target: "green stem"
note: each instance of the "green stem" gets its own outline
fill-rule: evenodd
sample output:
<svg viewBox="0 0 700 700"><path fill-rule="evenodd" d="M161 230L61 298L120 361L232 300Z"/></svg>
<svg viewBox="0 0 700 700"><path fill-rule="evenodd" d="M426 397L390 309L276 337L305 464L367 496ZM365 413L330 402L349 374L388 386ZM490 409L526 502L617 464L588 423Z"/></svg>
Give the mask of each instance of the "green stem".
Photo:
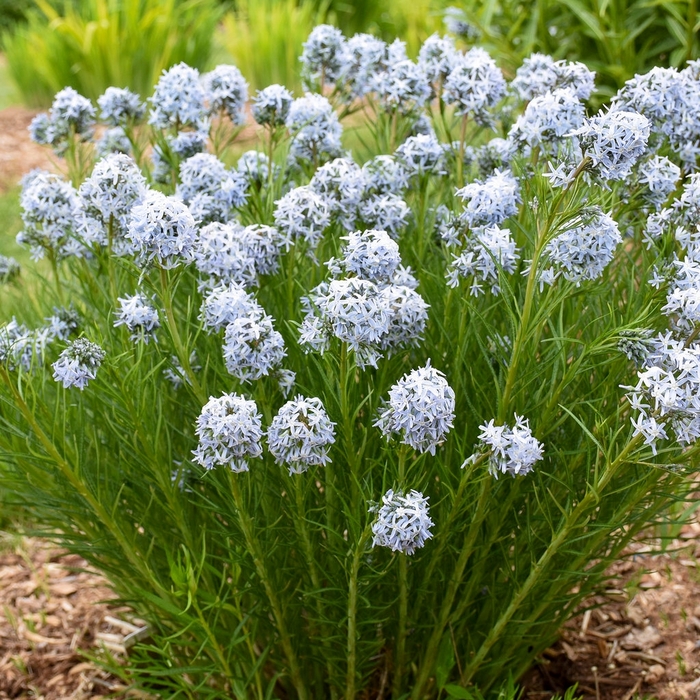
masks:
<svg viewBox="0 0 700 700"><path fill-rule="evenodd" d="M59 270L57 259L54 251L49 251L49 257L51 265L53 275L56 287L58 299L60 304L63 305L64 303L64 297L63 290L60 279Z"/></svg>
<svg viewBox="0 0 700 700"><path fill-rule="evenodd" d="M324 649L326 658L326 671L329 684L331 700L335 700L337 696L336 687L334 681L334 672L330 657L330 646L328 641L329 635L324 622L325 618L321 579L314 554L314 548L308 531L301 475L291 475L296 498L297 515L295 519L295 526L297 527L312 584L314 588L314 595L317 614L322 627L322 645Z"/></svg>
<svg viewBox="0 0 700 700"><path fill-rule="evenodd" d="M448 541L453 531L453 524L461 509L463 499L466 487L477 468L488 458L489 453L484 453L471 463L468 468L464 469L448 516L441 527L442 532L445 535L440 537L436 548L433 553L423 578L423 584L421 588L421 598L418 599L414 608L417 612L416 615L419 615L425 592L429 590L431 582L436 568L448 543Z"/></svg>
<svg viewBox="0 0 700 700"><path fill-rule="evenodd" d="M359 496L359 480L358 467L354 445L353 434L354 426L349 397L349 378L355 366L350 364L348 347L345 342L341 342L341 346L339 366L339 393L346 457L350 468L351 490L351 496L354 514L358 512Z"/></svg>
<svg viewBox="0 0 700 700"><path fill-rule="evenodd" d="M238 481L240 477L232 472L229 472L230 482L239 522L249 552L252 558L257 573L262 583L269 601L276 624L282 647L288 663L292 681L301 700L305 700L309 697L287 627L286 619L283 612L284 609L271 582L265 563L264 555L259 542L255 535L251 519L247 512Z"/></svg>
<svg viewBox="0 0 700 700"><path fill-rule="evenodd" d="M613 462L607 468L594 488L589 490L580 502L566 518L564 523L555 537L536 563L522 586L490 630L484 641L463 672L461 682L464 685L472 680L479 667L501 635L505 628L534 587L559 548L567 539L578 520L594 502L600 498L600 493L607 485L613 477L619 467L624 464L628 456L638 445L642 439L641 435L636 435L631 439Z"/></svg>
<svg viewBox="0 0 700 700"><path fill-rule="evenodd" d="M295 302L294 295L294 274L296 259L297 245L292 245L291 249L287 252L286 268L287 306L290 317L294 317Z"/></svg>
<svg viewBox="0 0 700 700"><path fill-rule="evenodd" d="M399 560L398 564L399 568L398 582L399 596L398 625L393 683L392 697L399 698L402 691L406 651L407 622L408 608L407 554L398 553ZM409 446L402 444L399 449L398 466L398 490L404 493L405 481L405 466Z"/></svg>
<svg viewBox="0 0 700 700"><path fill-rule="evenodd" d="M111 298L112 303L117 304L117 295L114 271L113 251L114 241L114 216L110 214L108 225L108 247L107 251L108 255L107 263Z"/></svg>
<svg viewBox="0 0 700 700"><path fill-rule="evenodd" d="M193 392L203 406L207 401L207 395L203 390L191 366L188 352L182 342L179 332L175 317L173 305L172 292L167 273L164 268L160 268L160 278L162 294L162 298L166 313L169 331L175 348L176 354L182 367L186 374Z"/></svg>
<svg viewBox="0 0 700 700"><path fill-rule="evenodd" d="M411 697L415 700L420 700L423 694L424 689L432 674L436 662L439 646L453 606L456 595L462 580L467 563L473 551L478 534L489 509L487 505L494 479L485 479L482 483L481 490L474 517L465 538L464 543L443 599L437 621L433 628Z"/></svg>
<svg viewBox="0 0 700 700"><path fill-rule="evenodd" d="M690 61L693 57L693 51L695 40L695 27L697 16L697 0L689 0L688 8L687 25L686 29L687 35L686 61Z"/></svg>
<svg viewBox="0 0 700 700"><path fill-rule="evenodd" d="M354 700L356 691L357 631L358 576L361 563L361 558L364 553L367 541L371 533L371 529L368 525L363 532L355 549L350 574L348 596L347 656L348 662L347 668L345 700Z"/></svg>
<svg viewBox="0 0 700 700"><path fill-rule="evenodd" d="M223 650L206 619L197 601L196 595L196 591L191 593L193 606L197 614L199 621L210 644L213 648L215 656L215 660L220 664L224 671L227 680L233 679L230 666L227 660L226 655Z"/></svg>
<svg viewBox="0 0 700 700"><path fill-rule="evenodd" d="M528 276L527 281L524 304L515 338L504 389L501 399L500 409L498 415L499 422L503 423L510 412L510 404L513 390L517 376L518 367L528 332L537 283L537 276L539 259L543 249L546 237L543 233L543 229L538 226L537 238Z"/></svg>
<svg viewBox="0 0 700 700"><path fill-rule="evenodd" d="M691 344L697 339L700 334L700 325L698 325L693 331L690 336L686 340L684 346L686 348L690 347Z"/></svg>
<svg viewBox="0 0 700 700"><path fill-rule="evenodd" d="M460 189L464 186L464 177L463 173L464 167L464 158L467 126L468 122L468 115L466 112L462 117L457 168L457 184Z"/></svg>

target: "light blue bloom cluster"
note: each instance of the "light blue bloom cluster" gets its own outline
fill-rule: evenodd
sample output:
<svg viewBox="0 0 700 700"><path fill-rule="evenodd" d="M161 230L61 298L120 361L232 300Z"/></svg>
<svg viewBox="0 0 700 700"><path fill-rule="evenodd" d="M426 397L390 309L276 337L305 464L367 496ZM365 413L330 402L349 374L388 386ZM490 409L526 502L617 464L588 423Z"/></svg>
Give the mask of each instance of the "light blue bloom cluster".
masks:
<svg viewBox="0 0 700 700"><path fill-rule="evenodd" d="M131 333L130 339L135 342L142 342L146 343L155 338L155 332L160 326L159 314L152 304L143 293L139 292L130 296L118 298L119 308L115 313L116 319L114 323L114 327L125 326Z"/></svg>
<svg viewBox="0 0 700 700"><path fill-rule="evenodd" d="M456 194L465 204L464 211L460 214L460 219L471 228L493 225L498 226L508 218L516 214L521 200L519 183L509 170L497 171L483 182L477 180L458 190Z"/></svg>
<svg viewBox="0 0 700 700"><path fill-rule="evenodd" d="M423 547L426 541L432 537L430 529L434 524L429 515L428 498L418 491L412 490L407 494L391 489L383 495L381 506L370 507L370 512L377 512L377 517L372 526L373 540L373 546L383 546L395 551L411 555L418 549Z"/></svg>
<svg viewBox="0 0 700 700"><path fill-rule="evenodd" d="M176 189L176 196L186 203L198 224L204 224L216 221L221 222L229 221L233 217L235 209L239 208L245 204L247 196L248 180L237 171L228 169L216 156L206 153L199 153L180 163L180 181Z"/></svg>
<svg viewBox="0 0 700 700"><path fill-rule="evenodd" d="M73 186L57 175L44 171L34 170L22 179L21 203L23 228L17 236L17 243L30 246L33 259L41 259L46 253L58 259L74 255L82 257L85 253L84 245L76 237L76 227L81 215L81 204L78 194Z"/></svg>
<svg viewBox="0 0 700 700"><path fill-rule="evenodd" d="M154 263L168 269L190 262L194 259L194 247L197 234L195 220L187 206L177 199L154 190L148 190L141 203L137 204L132 208L126 238L130 240L142 263Z"/></svg>
<svg viewBox="0 0 700 700"><path fill-rule="evenodd" d="M590 169L604 181L624 179L629 175L633 166L645 151L650 132L650 121L644 116L635 112L612 110L586 119L583 126L571 132L573 136L578 137L583 154L590 160Z"/></svg>
<svg viewBox="0 0 700 700"><path fill-rule="evenodd" d="M543 283L552 284L559 275L579 285L582 281L596 279L602 275L604 270L613 259L616 250L622 239L618 226L611 216L599 210L593 210L572 221L573 227L557 235L546 245L544 253L552 265L541 272L540 278Z"/></svg>
<svg viewBox="0 0 700 700"><path fill-rule="evenodd" d="M273 128L281 126L286 123L294 99L292 94L286 87L275 84L257 91L252 103L252 113L255 120L259 124Z"/></svg>
<svg viewBox="0 0 700 700"><path fill-rule="evenodd" d="M301 161L309 161L315 165L341 155L342 149L340 138L342 133L342 127L336 114L330 102L322 95L308 93L303 97L295 99L291 104L285 123L292 136L291 149L290 153L294 159Z"/></svg>
<svg viewBox="0 0 700 700"><path fill-rule="evenodd" d="M201 78L207 94L206 96L209 103L209 111L210 115L225 114L235 124L242 124L245 120L245 107L248 97L248 84L238 68L233 65L218 65L213 71L207 73Z"/></svg>
<svg viewBox="0 0 700 700"><path fill-rule="evenodd" d="M671 332L657 335L644 362L644 366L638 372L638 383L632 387L627 386L629 403L636 415L632 420L635 434L640 434L656 455L658 441L669 439L671 431L678 442L685 445L696 442L700 437L700 348L696 343L688 346L684 340L674 339Z"/></svg>
<svg viewBox="0 0 700 700"><path fill-rule="evenodd" d="M331 25L323 24L315 27L304 44L300 59L302 66L302 77L307 87L322 90L324 86L335 83L343 71L345 60L344 54L345 48L345 39L341 31Z"/></svg>
<svg viewBox="0 0 700 700"><path fill-rule="evenodd" d="M113 127L123 127L141 121L145 115L146 108L138 95L125 88L109 87L97 100L101 111L100 118L103 122Z"/></svg>
<svg viewBox="0 0 700 700"><path fill-rule="evenodd" d="M328 261L328 266L333 276L347 275L351 277L323 282L302 299L306 314L300 329L300 344L308 351L327 352L333 336L347 344L354 353L359 367L375 366L384 353L415 344L422 336L427 320L427 304L415 290L417 284L409 269L401 267L398 247L385 231L369 231L351 233L341 259Z"/></svg>
<svg viewBox="0 0 700 700"><path fill-rule="evenodd" d="M101 364L105 357L105 352L100 346L84 338L79 338L70 344L60 355L57 361L52 364L54 379L63 384L64 388L76 387L83 391L90 380L94 379Z"/></svg>
<svg viewBox="0 0 700 700"><path fill-rule="evenodd" d="M237 473L248 471L248 460L262 457L262 417L258 412L255 402L237 394L229 393L217 398L212 396L206 404L197 420L196 433L200 442L194 452L194 460L204 468L210 470L220 466L225 466Z"/></svg>
<svg viewBox="0 0 700 700"><path fill-rule="evenodd" d="M446 103L455 105L457 113L466 116L472 116L478 123L489 124L492 119L487 110L496 105L506 93L506 82L501 71L493 60L483 48L475 47L465 54L459 57L445 82L443 97Z"/></svg>
<svg viewBox="0 0 700 700"><path fill-rule="evenodd" d="M474 229L466 233L463 247L459 253L455 255L446 272L447 282L450 287L458 287L461 278L467 279L471 278L470 294L477 296L483 294L483 283L490 285L491 294L500 294L499 272L514 273L519 259L518 249L509 229L492 225Z"/></svg>
<svg viewBox="0 0 700 700"><path fill-rule="evenodd" d="M580 62L556 61L550 56L534 53L523 61L522 65L517 69L515 77L510 85L510 89L519 95L521 99L528 100L562 88L571 88L576 96L581 100L588 100L595 87L595 72Z"/></svg>
<svg viewBox="0 0 700 700"><path fill-rule="evenodd" d="M30 125L29 130L32 140L43 145L49 145L60 155L64 154L72 140L75 136L83 140L91 139L95 123L95 109L90 100L82 96L74 89L70 87L66 87L55 95L53 103L48 113L42 113L35 117Z"/></svg>
<svg viewBox="0 0 700 700"><path fill-rule="evenodd" d="M146 180L138 166L131 157L121 154L111 154L97 162L92 173L81 185L78 191L81 207L81 216L78 222L78 230L83 240L90 245L109 246L114 254L123 255L133 252L133 243L126 239L132 208L143 200L147 191Z"/></svg>
<svg viewBox="0 0 700 700"><path fill-rule="evenodd" d="M494 419L480 426L481 432L479 436L480 444L476 453L465 461L463 467L474 461L482 454L487 454L490 473L496 478L501 474L509 474L514 477L523 476L531 472L535 464L543 458L544 445L532 435L528 419L515 414L515 423L512 428L507 425L496 425Z"/></svg>
<svg viewBox="0 0 700 700"><path fill-rule="evenodd" d="M308 398L298 395L293 399L284 404L273 419L267 431L268 449L278 464L288 465L290 475L304 473L312 466L324 466L331 461L328 451L335 441L334 423L330 420L320 398Z"/></svg>
<svg viewBox="0 0 700 700"><path fill-rule="evenodd" d="M318 194L309 186L303 186L292 189L283 197L275 202L274 219L276 227L290 241L303 240L307 242L309 255L313 255L331 219L331 210L325 198Z"/></svg>
<svg viewBox="0 0 700 700"><path fill-rule="evenodd" d="M149 98L150 108L148 123L153 126L160 129L174 129L175 133L186 127L190 127L196 130L207 130L206 92L197 70L183 63L179 63L168 70L164 70L155 88L153 96Z"/></svg>
<svg viewBox="0 0 700 700"><path fill-rule="evenodd" d="M390 390L387 404L381 411L375 424L387 438L396 433L401 434L400 441L418 451L435 455L436 448L444 442L448 433L452 429L455 416L455 393L448 383L443 373L431 366L429 361L426 366L412 371L403 376Z"/></svg>

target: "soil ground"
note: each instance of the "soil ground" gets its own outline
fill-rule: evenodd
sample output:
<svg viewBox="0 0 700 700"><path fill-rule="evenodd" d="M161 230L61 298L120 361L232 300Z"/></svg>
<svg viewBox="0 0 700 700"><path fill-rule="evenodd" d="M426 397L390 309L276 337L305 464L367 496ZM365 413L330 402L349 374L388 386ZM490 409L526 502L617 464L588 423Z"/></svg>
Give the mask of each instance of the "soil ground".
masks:
<svg viewBox="0 0 700 700"><path fill-rule="evenodd" d="M11 106L0 111L0 193L4 192L16 185L21 177L34 168L53 169L53 160L50 149L35 144L29 138L27 127L37 112L18 106Z"/></svg>

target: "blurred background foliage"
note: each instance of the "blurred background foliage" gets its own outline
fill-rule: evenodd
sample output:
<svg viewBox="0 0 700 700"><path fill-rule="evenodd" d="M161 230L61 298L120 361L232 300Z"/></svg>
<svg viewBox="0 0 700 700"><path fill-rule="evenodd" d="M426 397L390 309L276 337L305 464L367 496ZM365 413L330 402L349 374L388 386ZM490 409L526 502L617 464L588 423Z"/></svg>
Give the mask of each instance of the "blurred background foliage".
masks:
<svg viewBox="0 0 700 700"><path fill-rule="evenodd" d="M255 89L278 81L300 90L297 67L302 43L314 25L326 21L338 25L346 35L366 31L391 40L398 36L408 43L409 54L415 55L422 41L433 32L445 32L444 11L455 6L479 33L471 41L487 48L509 76L526 56L535 51L584 62L599 72L599 100L610 96L629 78L656 65L679 66L700 55L698 0L24 0L0 0L0 30L9 70L26 104L47 107L54 92L69 84L93 99L109 85L128 86L146 95L160 71L182 60L203 70L221 62L236 62Z"/></svg>

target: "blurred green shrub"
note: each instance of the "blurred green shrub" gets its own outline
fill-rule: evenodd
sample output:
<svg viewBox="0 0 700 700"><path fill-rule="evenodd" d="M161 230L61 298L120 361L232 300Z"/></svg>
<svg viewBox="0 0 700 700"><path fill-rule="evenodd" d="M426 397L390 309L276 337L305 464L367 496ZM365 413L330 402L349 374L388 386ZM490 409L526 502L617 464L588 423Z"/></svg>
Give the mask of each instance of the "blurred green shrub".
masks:
<svg viewBox="0 0 700 700"><path fill-rule="evenodd" d="M409 55L415 57L423 41L434 32L444 33L444 27L443 18L445 6L449 4L441 0L393 0L378 4L383 8L378 18L380 32L386 40L397 36L407 43L407 48Z"/></svg>
<svg viewBox="0 0 700 700"><path fill-rule="evenodd" d="M14 32L4 36L4 44L10 72L26 103L32 106L48 106L55 92L66 86L71 86L87 97L95 99L110 85L128 87L146 96L162 70L182 61L202 69L209 59L213 34L223 12L217 0L84 0L66 3L62 12L45 0L35 0L38 10L28 13L26 25L17 26Z"/></svg>
<svg viewBox="0 0 700 700"><path fill-rule="evenodd" d="M299 73L299 60L302 50L302 45L315 25L325 21L327 13L327 3L313 0L237 0L235 11L225 15L219 39L222 46L250 83L252 89L259 89L274 83L282 84L298 92L301 88Z"/></svg>
<svg viewBox="0 0 700 700"><path fill-rule="evenodd" d="M0 32L4 32L15 27L19 23L26 21L27 12L35 6L34 0L23 0L23 2L17 2L17 0L0 0Z"/></svg>
<svg viewBox="0 0 700 700"><path fill-rule="evenodd" d="M519 0L469 0L450 3L463 9L468 20L480 30L482 38L478 43L491 52L507 72L514 69L524 57L535 51L550 54L556 57L582 61L598 72L598 86L603 96L609 96L635 73L644 73L655 65L680 66L687 60L700 56L698 33L700 26L696 0L536 0L524 3Z"/></svg>

